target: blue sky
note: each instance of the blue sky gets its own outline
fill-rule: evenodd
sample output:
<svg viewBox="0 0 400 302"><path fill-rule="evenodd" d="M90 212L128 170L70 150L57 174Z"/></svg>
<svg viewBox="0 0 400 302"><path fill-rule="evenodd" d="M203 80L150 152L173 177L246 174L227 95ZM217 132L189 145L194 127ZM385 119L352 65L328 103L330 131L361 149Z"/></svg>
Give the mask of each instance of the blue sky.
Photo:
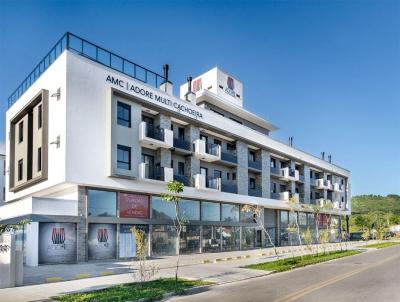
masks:
<svg viewBox="0 0 400 302"><path fill-rule="evenodd" d="M11 93L65 31L70 31L151 69L161 72L163 63L170 63L171 77L176 89L190 75L195 76L217 65L244 82L244 99L246 108L264 117L281 128L273 137L285 141L292 135L296 147L319 156L321 151L332 154L333 162L352 170L353 194L379 194L400 193L400 1L394 1L245 1L159 1L14 1L2 0L0 4L0 141L4 141L7 98Z"/></svg>

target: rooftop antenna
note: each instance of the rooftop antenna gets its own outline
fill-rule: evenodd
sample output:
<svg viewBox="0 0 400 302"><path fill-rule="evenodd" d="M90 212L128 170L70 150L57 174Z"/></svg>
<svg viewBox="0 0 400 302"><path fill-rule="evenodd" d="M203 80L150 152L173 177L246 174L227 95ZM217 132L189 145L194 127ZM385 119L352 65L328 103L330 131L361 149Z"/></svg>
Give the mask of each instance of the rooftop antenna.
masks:
<svg viewBox="0 0 400 302"><path fill-rule="evenodd" d="M292 148L293 144L293 138L291 135L289 138L289 146L291 146Z"/></svg>
<svg viewBox="0 0 400 302"><path fill-rule="evenodd" d="M325 151L321 152L321 156L324 161L325 159L325 152L323 152Z"/></svg>
<svg viewBox="0 0 400 302"><path fill-rule="evenodd" d="M169 66L168 64L164 64L163 66L164 74L165 82L168 83L168 76L169 70Z"/></svg>
<svg viewBox="0 0 400 302"><path fill-rule="evenodd" d="M187 78L188 89L188 93L190 93L193 91L191 90L192 88L191 89L192 83L192 78L193 77L189 76Z"/></svg>
<svg viewBox="0 0 400 302"><path fill-rule="evenodd" d="M332 157L332 155L329 155L328 158L329 163L331 163Z"/></svg>

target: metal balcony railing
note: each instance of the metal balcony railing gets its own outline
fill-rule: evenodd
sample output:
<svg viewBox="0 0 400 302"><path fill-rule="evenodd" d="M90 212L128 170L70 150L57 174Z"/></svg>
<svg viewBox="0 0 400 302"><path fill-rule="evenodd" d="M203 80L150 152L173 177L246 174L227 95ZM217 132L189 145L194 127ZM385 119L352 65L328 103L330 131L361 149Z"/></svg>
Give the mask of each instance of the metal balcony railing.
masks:
<svg viewBox="0 0 400 302"><path fill-rule="evenodd" d="M105 66L120 72L130 77L153 86L157 88L166 81L165 77L137 64L125 59L118 55L77 36L67 31L57 42L40 62L35 67L31 73L27 76L11 95L8 99L8 107L11 107L21 96L49 67L63 52L66 49Z"/></svg>
<svg viewBox="0 0 400 302"><path fill-rule="evenodd" d="M251 168L259 170L262 170L262 166L261 162L257 161L255 161L249 160L248 163L248 167Z"/></svg>
<svg viewBox="0 0 400 302"><path fill-rule="evenodd" d="M153 124L146 123L146 136L150 138L156 139L162 141L164 141L164 137L165 137L164 133L164 129L157 126L151 125Z"/></svg>
<svg viewBox="0 0 400 302"><path fill-rule="evenodd" d="M190 142L186 141L182 139L176 138L174 138L173 142L173 146L176 148L182 149L184 150L191 151L191 146Z"/></svg>
<svg viewBox="0 0 400 302"><path fill-rule="evenodd" d="M237 186L238 185L227 182L223 182L221 185L221 191L229 193L232 193L237 194Z"/></svg>
<svg viewBox="0 0 400 302"><path fill-rule="evenodd" d="M222 151L221 152L221 160L237 164L237 155L233 152L225 150L224 150Z"/></svg>

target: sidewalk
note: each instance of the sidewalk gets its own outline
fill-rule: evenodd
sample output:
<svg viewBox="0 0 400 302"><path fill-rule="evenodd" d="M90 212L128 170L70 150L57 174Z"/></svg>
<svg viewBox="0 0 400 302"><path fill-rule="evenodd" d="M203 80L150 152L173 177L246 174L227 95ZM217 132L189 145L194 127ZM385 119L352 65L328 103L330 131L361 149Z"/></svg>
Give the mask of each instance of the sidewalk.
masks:
<svg viewBox="0 0 400 302"><path fill-rule="evenodd" d="M26 278L32 280L41 281L48 276L63 278L67 280L68 276L74 276L77 274L82 274L90 270L93 277L96 272L101 274L97 277L61 282L32 285L14 288L0 289L0 301L5 302L40 301L45 300L52 296L79 291L86 291L103 288L112 285L133 282L132 271L135 270L136 263L132 262L114 262L112 263L94 263L71 265L64 265L42 266L34 269L32 268L28 270ZM263 276L270 272L245 269L239 267L251 264L275 260L276 259L272 248L255 250L207 254L185 255L181 257L180 277L184 278L208 280L219 284L238 281ZM163 277L174 277L174 272L175 257L165 257L161 259L151 260L149 262L156 264L160 269L156 278ZM293 248L295 255L306 254L310 252L304 247L279 247L278 250L281 257L290 257L292 253ZM327 249L332 250L341 249L339 244L329 244ZM349 244L349 248L359 246L360 242ZM100 276L106 272L111 273L120 273L107 276Z"/></svg>

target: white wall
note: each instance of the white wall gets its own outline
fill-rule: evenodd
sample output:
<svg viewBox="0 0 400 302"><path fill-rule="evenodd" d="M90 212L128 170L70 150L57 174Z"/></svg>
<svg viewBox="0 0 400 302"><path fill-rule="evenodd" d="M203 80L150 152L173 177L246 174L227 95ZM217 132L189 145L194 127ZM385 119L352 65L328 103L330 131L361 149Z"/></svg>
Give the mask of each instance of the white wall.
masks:
<svg viewBox="0 0 400 302"><path fill-rule="evenodd" d="M5 160L6 160L5 155L1 154L0 155L0 206L2 206L4 204L5 200L3 192L5 192L5 176L6 168L5 170L6 165Z"/></svg>
<svg viewBox="0 0 400 302"><path fill-rule="evenodd" d="M27 266L38 266L38 258L39 236L39 222L30 222L30 223L26 225L26 239L24 244L25 258L25 262Z"/></svg>

